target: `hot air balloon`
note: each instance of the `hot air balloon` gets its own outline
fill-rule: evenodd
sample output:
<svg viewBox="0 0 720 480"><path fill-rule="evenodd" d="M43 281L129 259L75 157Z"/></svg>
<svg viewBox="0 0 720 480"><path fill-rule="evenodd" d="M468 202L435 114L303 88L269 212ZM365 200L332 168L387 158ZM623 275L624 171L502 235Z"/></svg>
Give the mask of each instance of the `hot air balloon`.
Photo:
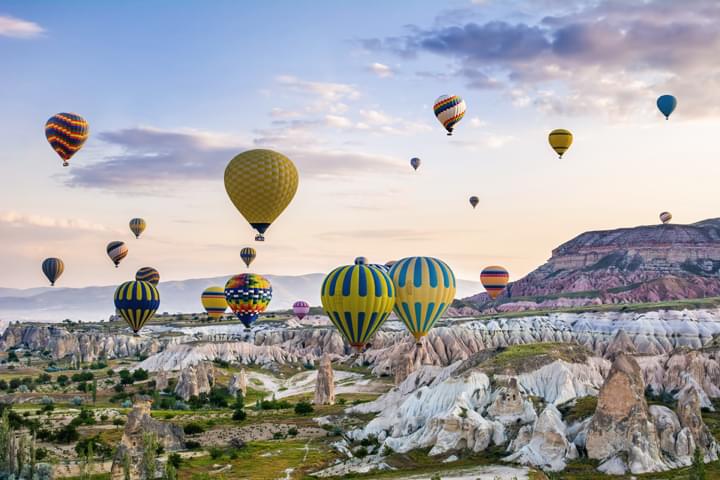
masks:
<svg viewBox="0 0 720 480"><path fill-rule="evenodd" d="M142 234L146 227L146 223L144 219L140 218L132 218L129 223L130 230L134 233L137 239Z"/></svg>
<svg viewBox="0 0 720 480"><path fill-rule="evenodd" d="M388 275L377 269L362 264L358 265L341 266L335 269L326 276L321 287L321 297L323 308L334 325L351 346L360 351L369 341L374 334L386 320L391 312L395 301L394 287Z"/></svg>
<svg viewBox="0 0 720 480"><path fill-rule="evenodd" d="M472 196L469 198L469 202L472 206L474 209L479 203L479 198L476 196Z"/></svg>
<svg viewBox="0 0 720 480"><path fill-rule="evenodd" d="M559 158L562 158L563 154L568 150L571 145L573 141L573 136L571 132L567 130L563 129L556 129L549 133L548 139L550 144L553 149L559 156Z"/></svg>
<svg viewBox="0 0 720 480"><path fill-rule="evenodd" d="M416 157L415 157L410 160L410 163L412 167L416 172L417 170L421 164L421 159Z"/></svg>
<svg viewBox="0 0 720 480"><path fill-rule="evenodd" d="M252 324L257 320L258 316L261 312L265 311L271 300L272 296L272 287L270 282L265 278L259 274L247 273L235 275L227 281L224 292L228 305L245 327L249 329Z"/></svg>
<svg viewBox="0 0 720 480"><path fill-rule="evenodd" d="M480 275L480 279L483 286L486 290L488 294L493 300L496 299L505 288L509 279L509 273L503 266L488 266L483 269Z"/></svg>
<svg viewBox="0 0 720 480"><path fill-rule="evenodd" d="M366 257L362 256L359 256L355 258L354 263L356 265L364 265L368 264L368 260Z"/></svg>
<svg viewBox="0 0 720 480"><path fill-rule="evenodd" d="M79 115L72 113L58 113L48 119L45 125L45 133L47 140L51 146L61 158L63 161L63 166L68 166L70 158L82 148L89 135L89 129L88 122Z"/></svg>
<svg viewBox="0 0 720 480"><path fill-rule="evenodd" d="M390 260L385 263L385 266L389 269L397 262L394 260Z"/></svg>
<svg viewBox="0 0 720 480"><path fill-rule="evenodd" d="M466 105L464 101L461 97L454 95L441 95L435 102L433 108L438 121L446 128L448 136L451 136L455 125L463 118L466 110Z"/></svg>
<svg viewBox="0 0 720 480"><path fill-rule="evenodd" d="M298 172L292 161L282 154L269 150L257 149L244 152L233 158L227 165L224 176L225 188L232 202L243 216L258 233L255 240L264 241L264 234L271 224L285 209L294 197L298 184Z"/></svg>
<svg viewBox="0 0 720 480"><path fill-rule="evenodd" d="M441 260L429 257L409 257L400 260L391 268L390 275L396 290L395 311L415 339L418 346L422 337L426 335L438 319L447 309L453 301L456 290L456 281L452 270Z"/></svg>
<svg viewBox="0 0 720 480"><path fill-rule="evenodd" d="M669 212L665 211L665 212L660 213L659 217L662 223L665 224L669 223L670 222L672 218L672 214Z"/></svg>
<svg viewBox="0 0 720 480"><path fill-rule="evenodd" d="M367 265L373 268L376 268L386 273L389 273L390 267L389 267L384 264L369 264Z"/></svg>
<svg viewBox="0 0 720 480"><path fill-rule="evenodd" d="M249 267L256 257L256 252L254 248L250 247L246 247L241 249L240 256L243 261L246 265L248 267Z"/></svg>
<svg viewBox="0 0 720 480"><path fill-rule="evenodd" d="M309 313L310 309L310 305L304 301L300 300L293 303L293 313L297 316L300 321Z"/></svg>
<svg viewBox="0 0 720 480"><path fill-rule="evenodd" d="M141 267L136 273L135 280L140 281L145 281L151 284L156 287L158 285L160 278L159 272L155 269L151 267Z"/></svg>
<svg viewBox="0 0 720 480"><path fill-rule="evenodd" d="M677 105L677 100L674 96L670 95L663 95L658 98L656 103L658 108L661 112L666 118L667 121L670 116L675 109Z"/></svg>
<svg viewBox="0 0 720 480"><path fill-rule="evenodd" d="M148 282L140 281L129 281L120 285L115 292L114 298L114 302L116 309L129 325L136 335L148 320L154 315L160 304L160 297L156 288Z"/></svg>
<svg viewBox="0 0 720 480"><path fill-rule="evenodd" d="M204 309L206 310L208 318L213 320L217 320L221 318L227 309L228 305L225 295L225 291L223 287L217 286L211 286L204 290L201 296L201 302Z"/></svg>
<svg viewBox="0 0 720 480"><path fill-rule="evenodd" d="M120 261L126 257L128 253L128 249L124 242L120 241L113 241L108 244L106 248L107 253L115 265L116 269L119 265Z"/></svg>
<svg viewBox="0 0 720 480"><path fill-rule="evenodd" d="M51 283L51 286L54 286L55 282L62 274L64 270L64 264L62 260L58 258L48 258L43 261L42 266L42 270L45 275Z"/></svg>

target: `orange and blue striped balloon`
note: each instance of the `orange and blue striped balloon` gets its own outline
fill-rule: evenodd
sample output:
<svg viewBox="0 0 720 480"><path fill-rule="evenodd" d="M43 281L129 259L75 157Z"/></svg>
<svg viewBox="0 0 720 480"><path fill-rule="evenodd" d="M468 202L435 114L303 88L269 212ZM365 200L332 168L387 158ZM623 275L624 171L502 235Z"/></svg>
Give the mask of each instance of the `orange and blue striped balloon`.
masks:
<svg viewBox="0 0 720 480"><path fill-rule="evenodd" d="M141 267L136 273L135 279L138 281L146 281L150 283L154 286L158 285L160 278L159 272L155 269L151 267Z"/></svg>
<svg viewBox="0 0 720 480"><path fill-rule="evenodd" d="M225 295L228 305L245 327L248 328L257 321L259 314L265 311L269 304L272 298L272 287L270 281L261 275L250 273L234 275L227 282L225 286Z"/></svg>
<svg viewBox="0 0 720 480"><path fill-rule="evenodd" d="M509 279L509 273L503 266L488 266L483 269L480 276L481 283L486 290L488 294L493 300L497 298L507 286Z"/></svg>
<svg viewBox="0 0 720 480"><path fill-rule="evenodd" d="M62 260L58 258L48 258L43 261L42 266L42 270L45 275L51 283L51 286L54 286L55 282L62 274L64 270L64 264Z"/></svg>
<svg viewBox="0 0 720 480"><path fill-rule="evenodd" d="M156 288L151 283L140 281L129 281L120 285L117 289L114 296L114 303L118 312L128 324L136 335L148 320L153 317L160 304L160 297Z"/></svg>
<svg viewBox="0 0 720 480"><path fill-rule="evenodd" d="M63 161L63 166L68 166L70 158L81 149L89 135L89 126L87 121L79 115L72 113L59 113L49 118L45 125L45 133L47 140L51 146L61 158Z"/></svg>

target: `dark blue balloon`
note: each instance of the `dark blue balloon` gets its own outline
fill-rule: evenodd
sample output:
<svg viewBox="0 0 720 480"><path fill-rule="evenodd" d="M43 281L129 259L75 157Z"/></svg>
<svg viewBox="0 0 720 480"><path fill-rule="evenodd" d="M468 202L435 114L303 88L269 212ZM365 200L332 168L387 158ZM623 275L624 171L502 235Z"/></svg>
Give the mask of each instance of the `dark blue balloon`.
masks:
<svg viewBox="0 0 720 480"><path fill-rule="evenodd" d="M675 97L671 95L661 95L657 100L657 108L664 114L667 120L670 115L675 109L677 105L677 101Z"/></svg>

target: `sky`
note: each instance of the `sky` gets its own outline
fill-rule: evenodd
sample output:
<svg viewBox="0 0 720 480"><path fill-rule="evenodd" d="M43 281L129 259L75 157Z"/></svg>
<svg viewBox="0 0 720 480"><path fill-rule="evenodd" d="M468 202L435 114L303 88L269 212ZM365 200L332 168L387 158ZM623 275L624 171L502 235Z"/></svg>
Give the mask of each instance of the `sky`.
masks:
<svg viewBox="0 0 720 480"><path fill-rule="evenodd" d="M61 286L111 285L130 279L139 266L154 266L167 281L244 272L238 251L245 245L258 249L254 272L290 275L328 271L361 255L378 263L413 255L431 255L445 260L459 278L476 279L484 265L504 264L516 280L546 261L554 247L585 231L658 223L658 212L670 210L678 224L719 216L717 179L720 173L720 4L710 0L484 1L212 1L169 0L108 2L4 0L0 5L0 143L0 286L26 288L47 285L39 266L44 258L57 255L66 262ZM301 182L293 202L268 231L265 244L255 243L253 231L229 201L222 182L225 165L234 155L252 148L269 148L286 154L298 167ZM44 139L44 122L54 113L67 111L82 114L90 123L90 138L66 169ZM431 104L442 94L460 94L467 103L467 115L449 138L434 117ZM575 143L561 160L547 145L547 134L556 127L572 130ZM125 240L130 253L117 270L105 254L107 242ZM667 122L654 106L657 97L668 92L678 97L678 108ZM132 217L145 217L149 226L139 241L133 238L127 224ZM424 163L415 173L408 163L416 155ZM481 200L476 210L467 201L472 194Z"/></svg>

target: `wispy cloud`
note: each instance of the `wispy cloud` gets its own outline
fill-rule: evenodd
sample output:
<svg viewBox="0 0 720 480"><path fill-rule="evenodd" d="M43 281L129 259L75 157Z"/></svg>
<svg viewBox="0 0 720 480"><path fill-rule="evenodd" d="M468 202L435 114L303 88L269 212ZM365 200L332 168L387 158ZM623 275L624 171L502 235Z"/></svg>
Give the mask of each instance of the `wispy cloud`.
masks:
<svg viewBox="0 0 720 480"><path fill-rule="evenodd" d="M493 20L484 22L469 22L459 25L435 25L429 28L409 27L404 35L363 40L365 48L392 52L404 58L414 58L424 53L440 55L453 62L456 73L465 78L470 89L504 88L508 93L522 91L530 100L515 104L531 105L553 112L582 113L594 108L611 115L623 116L637 111L639 106L653 107L651 98L670 91L680 97L683 115L720 115L720 65L707 59L720 58L720 3L713 0L696 0L689 3L664 0L601 1L583 3L566 13L532 21Z"/></svg>
<svg viewBox="0 0 720 480"><path fill-rule="evenodd" d="M6 225L12 227L37 227L53 229L64 229L103 232L111 231L106 226L81 219L61 218L33 215L28 215L13 211L8 211L4 212L0 212L0 224Z"/></svg>
<svg viewBox="0 0 720 480"><path fill-rule="evenodd" d="M16 18L11 16L4 15L0 15L0 36L23 39L27 39L36 37L42 34L44 30L41 26L33 22Z"/></svg>
<svg viewBox="0 0 720 480"><path fill-rule="evenodd" d="M368 66L368 70L376 75L381 78L385 78L392 77L394 73L393 69L387 65L380 63L374 62Z"/></svg>

